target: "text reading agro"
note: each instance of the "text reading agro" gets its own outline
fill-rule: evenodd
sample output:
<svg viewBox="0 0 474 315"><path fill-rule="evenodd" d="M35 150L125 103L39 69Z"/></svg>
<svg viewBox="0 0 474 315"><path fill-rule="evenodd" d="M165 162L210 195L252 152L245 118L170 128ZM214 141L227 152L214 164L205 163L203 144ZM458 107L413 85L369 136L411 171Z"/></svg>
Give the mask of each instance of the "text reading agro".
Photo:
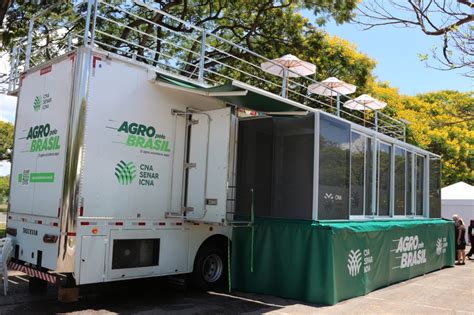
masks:
<svg viewBox="0 0 474 315"><path fill-rule="evenodd" d="M29 128L29 131L27 136L27 140L32 140L30 150L32 152L41 152L59 150L60 148L59 140L60 140L57 129L51 129L50 124L46 123L48 124L34 126Z"/></svg>
<svg viewBox="0 0 474 315"><path fill-rule="evenodd" d="M123 132L128 134L126 145L133 147L139 147L139 148L152 150L160 152L170 152L170 148L169 141L165 140L165 136L161 134L156 134L156 129L152 126L148 126L141 124L131 122L124 121L119 128L117 132Z"/></svg>

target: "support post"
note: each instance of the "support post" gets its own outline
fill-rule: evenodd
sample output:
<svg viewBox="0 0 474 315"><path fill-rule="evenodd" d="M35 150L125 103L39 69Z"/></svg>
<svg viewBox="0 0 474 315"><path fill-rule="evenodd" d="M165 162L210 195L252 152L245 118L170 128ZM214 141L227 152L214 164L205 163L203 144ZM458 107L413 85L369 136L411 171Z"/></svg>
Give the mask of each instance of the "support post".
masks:
<svg viewBox="0 0 474 315"><path fill-rule="evenodd" d="M94 43L95 37L95 30L96 26L97 14L98 1L96 0L94 0L94 10L92 22L91 39L91 45L95 44Z"/></svg>
<svg viewBox="0 0 474 315"><path fill-rule="evenodd" d="M200 51L199 64L198 81L200 82L204 82L204 74L205 60L206 40L206 31L204 30L202 30L201 42Z"/></svg>
<svg viewBox="0 0 474 315"><path fill-rule="evenodd" d="M377 195L377 183L378 185L377 174L378 165L377 160L377 147L378 149L377 139L376 135L374 135L373 141L373 145L372 166L372 188L371 186L372 192L372 200L371 204L372 204L371 210L373 219L376 216L377 212L377 201L378 199L376 193Z"/></svg>
<svg viewBox="0 0 474 315"><path fill-rule="evenodd" d="M84 33L84 39L83 37L84 44L85 46L89 46L89 34L91 19L92 6L93 0L88 0L87 7L87 12L85 24Z"/></svg>
<svg viewBox="0 0 474 315"><path fill-rule="evenodd" d="M8 87L8 91L12 91L15 89L16 75L17 70L15 66L16 66L17 51L18 49L16 45L15 47L13 47L11 56L10 65L10 74Z"/></svg>
<svg viewBox="0 0 474 315"><path fill-rule="evenodd" d="M288 72L287 68L283 67L283 71L282 88L282 97L287 98L288 93L287 92L287 88Z"/></svg>
<svg viewBox="0 0 474 315"><path fill-rule="evenodd" d="M379 132L378 131L378 112L376 109L375 114L375 131Z"/></svg>
<svg viewBox="0 0 474 315"><path fill-rule="evenodd" d="M35 18L33 17L29 22L29 28L27 40L27 46L25 62L25 70L29 69L31 56L32 48L32 35L34 26Z"/></svg>
<svg viewBox="0 0 474 315"><path fill-rule="evenodd" d="M71 34L68 34L67 41L67 50L70 51L72 50L72 39Z"/></svg>
<svg viewBox="0 0 474 315"><path fill-rule="evenodd" d="M337 109L337 115L339 118L340 114L340 95L338 92L336 97Z"/></svg>

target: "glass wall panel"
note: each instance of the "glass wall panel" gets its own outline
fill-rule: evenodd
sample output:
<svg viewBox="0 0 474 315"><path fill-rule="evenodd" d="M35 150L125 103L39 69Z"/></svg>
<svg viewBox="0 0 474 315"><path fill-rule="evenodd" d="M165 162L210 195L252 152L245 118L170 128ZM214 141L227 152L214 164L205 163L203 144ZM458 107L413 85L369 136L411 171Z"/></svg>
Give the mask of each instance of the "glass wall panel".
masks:
<svg viewBox="0 0 474 315"><path fill-rule="evenodd" d="M273 141L273 174L272 179L273 183L272 202L272 216L281 218L304 219L311 220L313 213L313 190L314 146L314 115L309 115L305 117L295 118L278 117L274 119ZM260 198L257 194L255 199Z"/></svg>
<svg viewBox="0 0 474 315"><path fill-rule="evenodd" d="M350 155L350 134L351 136L350 124L344 122L337 119L332 118L321 113L320 118L319 153L319 181L318 212L318 219L322 220L329 219L349 219L349 191L350 175L349 171Z"/></svg>
<svg viewBox="0 0 474 315"><path fill-rule="evenodd" d="M394 180L395 185L394 198L394 215L405 215L406 199L406 191L405 187L406 183L406 152L404 149L396 147L395 150L395 167L394 176L395 182Z"/></svg>
<svg viewBox="0 0 474 315"><path fill-rule="evenodd" d="M414 215L414 211L412 209L412 180L413 182L412 169L413 164L412 161L412 153L407 151L406 175L406 187L405 185L406 191L406 215Z"/></svg>
<svg viewBox="0 0 474 315"><path fill-rule="evenodd" d="M415 211L416 215L421 216L423 215L423 210L424 202L423 198L424 180L424 162L425 158L422 156L417 155L416 158L416 207Z"/></svg>
<svg viewBox="0 0 474 315"><path fill-rule="evenodd" d="M372 138L367 137L366 154L366 169L365 167L366 173L366 183L365 190L366 188L365 194L366 198L365 199L365 215L372 215L372 190L373 176L372 172L373 172L372 166L373 162L373 147L372 142L373 144Z"/></svg>
<svg viewBox="0 0 474 315"><path fill-rule="evenodd" d="M390 188L391 166L391 146L387 144L380 142L378 146L378 175L377 177L378 181L377 185L378 189L378 216L390 216Z"/></svg>
<svg viewBox="0 0 474 315"><path fill-rule="evenodd" d="M429 182L430 190L429 209L430 209L429 213L431 218L441 218L441 162L439 158L430 159L429 171L430 177Z"/></svg>
<svg viewBox="0 0 474 315"><path fill-rule="evenodd" d="M365 158L365 154L366 148L365 141L366 137L365 136L355 132L351 132L351 196L350 211L351 215L364 215L364 196Z"/></svg>

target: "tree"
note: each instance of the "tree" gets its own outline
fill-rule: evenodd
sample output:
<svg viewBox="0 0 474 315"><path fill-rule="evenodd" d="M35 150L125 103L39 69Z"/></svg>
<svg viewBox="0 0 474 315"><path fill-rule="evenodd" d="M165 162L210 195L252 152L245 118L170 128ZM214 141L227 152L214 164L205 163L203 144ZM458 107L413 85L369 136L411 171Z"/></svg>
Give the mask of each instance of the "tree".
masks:
<svg viewBox="0 0 474 315"><path fill-rule="evenodd" d="M11 155L11 151L13 147L13 137L14 129L13 124L12 124L8 122L0 121L0 160L9 159L10 159Z"/></svg>
<svg viewBox="0 0 474 315"><path fill-rule="evenodd" d="M433 58L438 61L439 65L433 67L446 70L464 68L467 76L474 76L474 48L472 40L474 36L474 2L470 0L432 0L428 1L418 0L390 0L386 1L367 0L358 5L358 17L354 20L368 29L378 26L392 25L417 28L427 35L441 38L441 46L433 48L432 53ZM420 54L420 58L425 61L429 58L428 54Z"/></svg>
<svg viewBox="0 0 474 315"><path fill-rule="evenodd" d="M456 91L439 91L411 96L401 95L396 88L390 87L389 83L372 83L371 91L374 96L388 102L391 107L387 109L394 116L408 121L407 134L409 142L434 153L441 155L442 159L442 176L443 186L452 184L460 181L464 181L470 184L474 184L474 161L471 156L474 151L474 98L470 92L463 93Z"/></svg>
<svg viewBox="0 0 474 315"><path fill-rule="evenodd" d="M0 177L0 203L3 203L4 200L8 198L9 194L10 188L9 184L10 178L9 176L2 176L4 177Z"/></svg>

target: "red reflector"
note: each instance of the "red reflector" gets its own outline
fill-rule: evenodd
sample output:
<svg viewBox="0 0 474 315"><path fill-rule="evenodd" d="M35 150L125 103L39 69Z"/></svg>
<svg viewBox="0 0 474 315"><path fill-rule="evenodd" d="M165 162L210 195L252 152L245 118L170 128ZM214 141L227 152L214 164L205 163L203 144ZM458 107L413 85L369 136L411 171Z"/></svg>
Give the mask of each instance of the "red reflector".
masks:
<svg viewBox="0 0 474 315"><path fill-rule="evenodd" d="M80 210L80 216L83 216L84 210L84 209L81 205Z"/></svg>
<svg viewBox="0 0 474 315"><path fill-rule="evenodd" d="M6 230L6 234L13 235L11 236L16 236L17 234L17 229L15 228L7 228Z"/></svg>
<svg viewBox="0 0 474 315"><path fill-rule="evenodd" d="M196 222L194 222L193 225L197 225L196 226L200 224Z"/></svg>
<svg viewBox="0 0 474 315"><path fill-rule="evenodd" d="M67 236L76 236L76 232L67 232Z"/></svg>
<svg viewBox="0 0 474 315"><path fill-rule="evenodd" d="M60 208L58 208L58 215L57 215L59 218L60 214Z"/></svg>
<svg viewBox="0 0 474 315"><path fill-rule="evenodd" d="M91 224L88 222L81 222L81 225L84 226Z"/></svg>
<svg viewBox="0 0 474 315"><path fill-rule="evenodd" d="M164 222L159 222L160 227L161 226L165 226L167 224Z"/></svg>
<svg viewBox="0 0 474 315"><path fill-rule="evenodd" d="M178 226L182 225L182 222L176 222L176 225L180 225Z"/></svg>
<svg viewBox="0 0 474 315"><path fill-rule="evenodd" d="M138 224L139 226L143 226L147 223L143 222L139 222Z"/></svg>
<svg viewBox="0 0 474 315"><path fill-rule="evenodd" d="M54 221L53 226L56 226L57 228L58 225L59 224L55 222Z"/></svg>
<svg viewBox="0 0 474 315"><path fill-rule="evenodd" d="M36 223L38 224L42 224L42 220L37 220Z"/></svg>
<svg viewBox="0 0 474 315"><path fill-rule="evenodd" d="M40 75L43 75L48 73L52 71L52 65L50 65L40 70Z"/></svg>
<svg viewBox="0 0 474 315"><path fill-rule="evenodd" d="M115 225L119 226L123 226L123 222L116 222Z"/></svg>
<svg viewBox="0 0 474 315"><path fill-rule="evenodd" d="M45 234L43 238L43 242L48 243L56 243L58 238L58 236L56 235L49 234Z"/></svg>

